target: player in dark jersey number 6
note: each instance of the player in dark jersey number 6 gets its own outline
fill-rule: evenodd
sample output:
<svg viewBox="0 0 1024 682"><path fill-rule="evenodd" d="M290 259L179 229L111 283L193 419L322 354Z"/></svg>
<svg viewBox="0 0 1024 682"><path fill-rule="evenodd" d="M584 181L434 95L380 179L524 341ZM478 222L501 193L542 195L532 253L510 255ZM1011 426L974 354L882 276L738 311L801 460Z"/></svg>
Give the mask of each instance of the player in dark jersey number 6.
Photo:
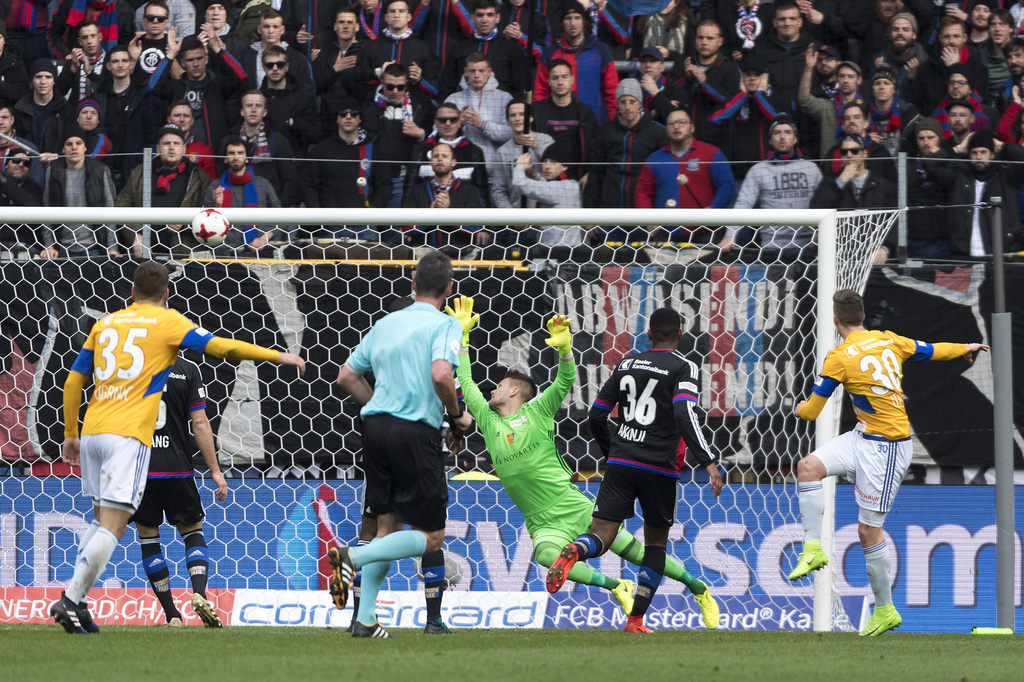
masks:
<svg viewBox="0 0 1024 682"><path fill-rule="evenodd" d="M143 568L164 611L168 628L182 627L182 615L173 601L170 589L170 573L161 545L159 526L166 520L176 526L185 548L185 561L193 591L190 605L207 628L220 628L223 623L206 596L209 568L209 555L202 527L205 514L195 478L192 460L193 442L188 425L191 420L195 441L217 487L215 500L227 500L227 484L219 468L212 429L206 414L206 397L199 366L179 355L170 373L164 389L154 435L146 487L141 504L132 519L138 531Z"/></svg>
<svg viewBox="0 0 1024 682"><path fill-rule="evenodd" d="M698 366L675 351L682 334L681 316L671 308L660 308L651 315L648 330L652 349L621 360L601 390L590 411L590 425L595 438L607 458L605 475L598 492L590 531L564 547L547 574L547 590L552 593L559 590L577 561L603 555L611 545L622 522L634 515L635 501L639 501L644 520L645 551L639 572L633 608L624 628L626 632L652 632L643 625L643 618L664 575L669 530L675 521L679 472L676 461L676 451L681 437L698 462L707 469L713 494L718 497L722 487L722 478L701 428L696 410L700 379ZM609 437L608 416L616 404L620 407L618 430Z"/></svg>

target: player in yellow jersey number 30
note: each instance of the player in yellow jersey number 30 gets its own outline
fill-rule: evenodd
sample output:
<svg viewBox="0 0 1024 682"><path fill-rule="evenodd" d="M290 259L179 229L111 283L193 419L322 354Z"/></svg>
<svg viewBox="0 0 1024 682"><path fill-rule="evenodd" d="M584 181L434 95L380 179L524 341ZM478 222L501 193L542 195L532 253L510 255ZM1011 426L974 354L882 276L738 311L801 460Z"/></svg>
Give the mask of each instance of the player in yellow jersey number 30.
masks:
<svg viewBox="0 0 1024 682"><path fill-rule="evenodd" d="M990 349L982 343L930 343L909 339L890 332L864 329L864 301L858 293L844 288L833 296L834 325L844 342L827 354L822 372L815 380L811 398L796 405L796 416L809 421L816 419L830 396L840 384L850 395L859 424L852 431L840 435L799 462L797 491L804 531L803 551L788 579L798 580L829 563L820 543L824 500L821 480L827 476L848 476L855 480L854 494L859 508L859 535L876 606L861 636L878 636L901 625L901 617L892 603L889 554L882 526L912 459L912 445L902 389L902 363L952 360L963 356L971 364L975 353Z"/></svg>

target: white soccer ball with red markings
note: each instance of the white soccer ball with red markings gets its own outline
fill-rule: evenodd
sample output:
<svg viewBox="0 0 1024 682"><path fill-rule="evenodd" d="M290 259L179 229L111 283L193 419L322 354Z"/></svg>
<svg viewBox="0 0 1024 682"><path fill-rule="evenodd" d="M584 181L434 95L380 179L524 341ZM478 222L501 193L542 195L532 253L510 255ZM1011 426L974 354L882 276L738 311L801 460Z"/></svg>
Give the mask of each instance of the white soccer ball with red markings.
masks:
<svg viewBox="0 0 1024 682"><path fill-rule="evenodd" d="M192 220L192 231L196 238L202 243L210 247L215 247L223 243L230 230L230 223L223 213L216 209L204 209Z"/></svg>

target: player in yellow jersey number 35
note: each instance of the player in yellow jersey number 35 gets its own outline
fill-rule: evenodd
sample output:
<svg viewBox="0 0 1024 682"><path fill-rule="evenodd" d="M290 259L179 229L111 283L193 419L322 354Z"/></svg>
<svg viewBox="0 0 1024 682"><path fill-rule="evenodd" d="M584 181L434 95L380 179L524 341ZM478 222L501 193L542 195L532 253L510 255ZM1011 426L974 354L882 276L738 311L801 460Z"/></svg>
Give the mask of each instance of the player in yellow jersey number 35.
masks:
<svg viewBox="0 0 1024 682"><path fill-rule="evenodd" d="M299 355L214 336L166 306L169 295L167 267L150 260L139 265L134 274L131 306L101 318L93 327L64 385L64 439L61 458L71 466L81 466L83 493L92 499L94 519L80 540L73 577L59 600L51 606L50 615L69 633L98 633L84 598L102 574L129 521L138 508L145 489L152 441L162 396L180 347L231 360L263 360L296 367L302 375L306 364ZM96 383L79 439L79 414L84 386L91 375Z"/></svg>

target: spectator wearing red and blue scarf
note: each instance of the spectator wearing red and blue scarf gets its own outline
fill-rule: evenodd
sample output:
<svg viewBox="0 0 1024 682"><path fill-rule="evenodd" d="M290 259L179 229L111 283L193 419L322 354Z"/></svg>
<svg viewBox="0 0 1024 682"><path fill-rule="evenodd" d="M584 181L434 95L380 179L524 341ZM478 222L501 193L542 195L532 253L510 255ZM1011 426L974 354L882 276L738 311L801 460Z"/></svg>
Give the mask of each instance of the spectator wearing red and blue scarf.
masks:
<svg viewBox="0 0 1024 682"><path fill-rule="evenodd" d="M907 124L920 116L914 105L903 101L895 94L899 76L894 70L884 66L877 69L872 78L872 99L870 105L868 135L872 143L882 144L894 156L898 153Z"/></svg>
<svg viewBox="0 0 1024 682"><path fill-rule="evenodd" d="M955 66L950 68L947 83L946 95L930 115L942 124L945 138L952 136L948 109L952 101L966 102L971 106L974 120L970 131L987 130L992 129L998 121L998 116L995 111L984 105L981 95L973 87L971 70L965 66Z"/></svg>
<svg viewBox="0 0 1024 682"><path fill-rule="evenodd" d="M823 91L826 97L812 96L812 83L818 70L818 63L826 53L821 52L810 45L805 51L804 69L798 89L798 104L802 112L817 123L817 136L809 136L817 141L816 155L825 154L842 134L840 123L847 107L851 104L864 104L865 100L859 90L862 80L862 71L855 62L843 61L836 69L835 86Z"/></svg>
<svg viewBox="0 0 1024 682"><path fill-rule="evenodd" d="M972 49L967 44L967 29L963 21L950 16L945 16L940 23L938 42L933 48L928 60L919 66L912 82L911 100L924 111L935 110L943 96L944 87L955 67L962 66L968 68L969 80L981 95L981 102L987 95L988 85L987 81L988 75L987 68Z"/></svg>
<svg viewBox="0 0 1024 682"><path fill-rule="evenodd" d="M227 168L218 181L211 183L207 189L203 203L203 207L262 208L280 208L281 204L273 187L269 181L254 174L248 165L248 145L239 137L230 137L225 144L225 156ZM264 230L255 225L236 225L229 231L224 243L218 249L233 252L243 246L253 251L258 252L265 248L274 234L274 229Z"/></svg>
<svg viewBox="0 0 1024 682"><path fill-rule="evenodd" d="M711 121L722 128L723 152L730 161L745 161L749 163L733 165L732 169L737 180L744 178L747 172L754 163L766 159L770 150L770 129L779 111L777 103L772 95L770 79L763 61L753 55L747 55L741 64L741 91L733 97L722 107L712 114Z"/></svg>
<svg viewBox="0 0 1024 682"><path fill-rule="evenodd" d="M47 44L47 29L49 22L48 3L44 0L13 0L4 23L5 35L8 43L20 53L25 64L30 64L37 58L50 56Z"/></svg>
<svg viewBox="0 0 1024 682"><path fill-rule="evenodd" d="M51 18L47 31L48 42L51 54L63 61L77 44L76 29L79 23L87 19L95 20L100 29L100 44L102 49L107 52L119 43L122 37L126 39L133 35L133 16L130 11L118 16L117 0L61 0L59 7Z"/></svg>
<svg viewBox="0 0 1024 682"><path fill-rule="evenodd" d="M641 86L643 107L656 120L663 123L668 114L676 108L690 108L690 94L684 82L673 82L665 71L665 65L660 49L654 46L648 46L641 51L638 57L638 70L637 79Z"/></svg>

